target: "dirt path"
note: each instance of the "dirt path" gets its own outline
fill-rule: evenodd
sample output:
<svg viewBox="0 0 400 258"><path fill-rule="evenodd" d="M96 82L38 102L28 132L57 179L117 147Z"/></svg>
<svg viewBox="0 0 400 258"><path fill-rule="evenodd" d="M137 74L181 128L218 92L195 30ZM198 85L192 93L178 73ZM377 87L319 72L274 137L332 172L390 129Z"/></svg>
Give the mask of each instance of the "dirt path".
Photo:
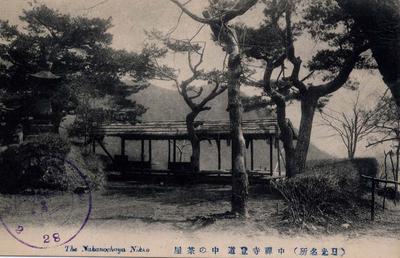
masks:
<svg viewBox="0 0 400 258"><path fill-rule="evenodd" d="M284 204L280 198L261 188L252 188L250 193L249 206L250 218L244 221L239 219L227 218L223 215L230 210L230 186L199 185L182 187L170 186L161 186L120 183L112 183L105 191L92 193L92 209L89 221L89 225L96 227L119 225L135 225L136 229L145 230L149 229L175 231L190 233L195 231L202 232L216 232L237 233L249 236L270 235L280 235L285 236L308 235L314 236L323 235L344 235L349 237L378 236L400 239L400 204L392 210L378 210L375 222L370 222L368 210L362 215L359 221L349 221L347 226L331 228L313 227L300 230L290 226L282 220L281 214ZM39 204L29 199L31 196L0 196L0 202L3 216L10 222L38 223L37 215L33 216L31 211ZM81 223L87 205L83 200L75 202L74 206L69 208L65 205L68 195L56 195L51 198L51 206L62 207L63 216L68 213L68 221L63 224ZM49 218L48 223L59 223L57 213ZM15 207L15 212L3 205L3 204L13 202ZM23 207L15 205L19 202Z"/></svg>

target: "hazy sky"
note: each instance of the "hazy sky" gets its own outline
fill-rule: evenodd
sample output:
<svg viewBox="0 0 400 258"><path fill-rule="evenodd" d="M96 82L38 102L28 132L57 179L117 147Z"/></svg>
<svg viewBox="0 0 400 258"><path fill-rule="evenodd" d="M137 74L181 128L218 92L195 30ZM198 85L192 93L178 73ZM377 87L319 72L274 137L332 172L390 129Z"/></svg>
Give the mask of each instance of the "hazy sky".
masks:
<svg viewBox="0 0 400 258"><path fill-rule="evenodd" d="M131 51L137 51L142 48L145 37L144 31L154 29L166 32L175 27L180 13L176 6L165 0L38 0L37 3L44 3L65 13L69 13L73 15L84 15L90 17L101 17L105 18L112 17L114 26L110 31L114 36L113 47L120 49L125 49ZM352 77L360 82L361 93L360 98L366 105L371 105L378 95L386 89L378 72L354 71ZM334 133L325 127L319 126L321 122L317 113L313 130L312 140L319 148L339 157L344 157L346 153L345 149L340 141L339 137L326 137ZM207 49L203 68L209 69L221 67L224 54L218 45L211 41L209 27L205 27L195 39L207 42ZM20 24L18 18L24 8L29 8L28 1L24 0L0 0L0 19L9 21L13 24ZM349 109L356 93L341 88L331 99L328 108L338 111L344 111ZM183 15L181 20L173 35L179 39L191 38L194 33L202 25ZM297 43L297 54L305 61L309 59L319 45L307 38L301 38ZM262 21L262 9L258 7L237 20L247 24L256 25ZM181 74L184 78L186 74L185 63L186 59L176 54L168 59L169 64L182 69ZM300 116L298 105L292 105L289 109L288 114L293 123L298 127ZM208 2L204 0L193 0L189 8L197 13L201 13L202 7ZM359 154L364 155L370 155L372 150L366 151L361 143ZM381 151L379 147L372 151Z"/></svg>

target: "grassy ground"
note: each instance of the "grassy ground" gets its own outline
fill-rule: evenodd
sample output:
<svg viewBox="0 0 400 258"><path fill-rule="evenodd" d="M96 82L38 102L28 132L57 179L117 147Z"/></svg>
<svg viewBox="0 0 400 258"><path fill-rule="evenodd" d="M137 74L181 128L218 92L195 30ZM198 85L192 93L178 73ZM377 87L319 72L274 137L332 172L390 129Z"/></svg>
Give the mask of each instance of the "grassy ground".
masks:
<svg viewBox="0 0 400 258"><path fill-rule="evenodd" d="M166 186L143 185L124 183L111 183L104 192L92 192L92 211L90 216L89 223L93 227L134 225L139 229L144 231L148 228L160 230L187 232L228 232L245 234L247 236L274 235L278 234L289 235L309 234L314 235L330 235L343 234L351 237L364 236L382 236L400 239L400 203L396 206L390 203L390 209L384 212L378 208L375 222L369 221L369 210L364 210L359 221L348 221L348 225L326 228L310 226L306 229L300 230L292 227L281 218L280 211L284 208L284 204L280 198L263 189L252 188L250 193L249 206L250 219L244 220L223 218L222 214L230 210L230 187L203 185L180 187ZM88 207L87 194L81 196L56 193L44 197L20 195L14 196L0 196L0 213L5 222L11 224L17 224L21 222L36 224L56 223L65 225L82 223L84 217ZM49 212L41 208L43 200L47 201Z"/></svg>

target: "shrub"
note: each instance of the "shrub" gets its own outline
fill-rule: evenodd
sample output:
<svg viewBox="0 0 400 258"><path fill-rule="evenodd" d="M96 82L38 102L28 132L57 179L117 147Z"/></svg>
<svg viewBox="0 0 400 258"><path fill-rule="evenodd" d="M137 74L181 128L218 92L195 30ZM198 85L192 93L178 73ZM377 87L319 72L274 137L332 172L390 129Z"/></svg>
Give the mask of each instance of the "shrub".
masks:
<svg viewBox="0 0 400 258"><path fill-rule="evenodd" d="M301 226L308 223L314 223L320 225L325 225L333 223L341 223L346 222L348 217L354 217L357 210L357 205L358 201L352 192L346 189L347 183L341 178L333 177L335 176L310 174L298 176L287 180L280 180L273 183L274 188L278 190L286 201L288 206L284 211L284 218L290 220L293 224Z"/></svg>
<svg viewBox="0 0 400 258"><path fill-rule="evenodd" d="M349 219L357 217L357 212L364 207L364 202L361 198L365 190L369 190L366 185L367 180L361 179L361 175L376 176L378 169L378 164L376 160L371 158L361 158L352 160L325 160L311 161L307 163L306 173L287 180L280 180L272 183L274 187L280 193L286 201L288 206L284 211L284 217L293 223L301 226L308 223L313 223L321 225L344 223Z"/></svg>
<svg viewBox="0 0 400 258"><path fill-rule="evenodd" d="M370 187L368 185L368 180L362 179L360 175L365 175L369 176L374 177L378 174L379 166L378 161L374 158L356 158L358 159L326 160L320 160L308 161L306 169L306 174L323 175L330 175L341 179L345 185L346 190L355 194L359 196L366 192L366 191L370 191Z"/></svg>
<svg viewBox="0 0 400 258"><path fill-rule="evenodd" d="M16 193L24 191L28 189L55 189L62 190L67 187L67 182L65 176L65 168L62 160L66 156L70 149L70 145L57 134L42 134L26 141L20 145L11 146L0 155L0 192L5 193ZM57 157L60 159L50 158L52 157Z"/></svg>
<svg viewBox="0 0 400 258"><path fill-rule="evenodd" d="M400 200L400 191L399 193L395 186L385 186L381 188L378 188L377 190L377 194L390 200Z"/></svg>
<svg viewBox="0 0 400 258"><path fill-rule="evenodd" d="M80 171L84 176L91 190L101 190L106 182L106 177L104 169L104 164L102 160L96 155L92 153L88 153L85 151L85 147L72 146L71 150L67 157ZM79 187L83 187L82 183L82 179L76 173L72 171L68 171L68 175L69 183L70 190L74 190Z"/></svg>

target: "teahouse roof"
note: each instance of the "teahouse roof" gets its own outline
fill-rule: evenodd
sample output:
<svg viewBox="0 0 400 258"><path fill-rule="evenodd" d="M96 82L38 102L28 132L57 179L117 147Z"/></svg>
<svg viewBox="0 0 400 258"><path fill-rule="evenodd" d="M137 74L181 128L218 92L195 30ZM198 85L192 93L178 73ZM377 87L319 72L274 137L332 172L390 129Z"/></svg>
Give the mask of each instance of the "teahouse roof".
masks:
<svg viewBox="0 0 400 258"><path fill-rule="evenodd" d="M156 121L152 122L145 122L133 125L127 124L114 124L101 126L92 132L93 135L102 136L107 136L120 137L126 139L144 139L157 140L180 139L188 139L188 135L185 121ZM245 120L242 122L243 134L246 139L268 139L270 136L279 135L279 128L276 119L259 119L257 120ZM197 121L196 134L202 139L230 139L230 126L229 121ZM295 136L295 132L292 126L291 127Z"/></svg>

